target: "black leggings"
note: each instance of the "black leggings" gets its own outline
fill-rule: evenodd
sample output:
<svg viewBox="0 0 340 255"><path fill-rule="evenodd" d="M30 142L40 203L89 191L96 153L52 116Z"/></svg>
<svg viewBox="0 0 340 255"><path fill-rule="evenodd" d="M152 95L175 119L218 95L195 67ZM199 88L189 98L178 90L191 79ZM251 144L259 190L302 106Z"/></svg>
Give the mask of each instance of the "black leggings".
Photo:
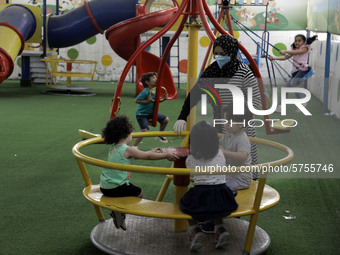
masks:
<svg viewBox="0 0 340 255"><path fill-rule="evenodd" d="M132 196L137 197L141 194L142 190L142 189L136 186L131 183L128 184L130 185L125 184L112 189L108 189L100 188L101 192L106 196L111 197L125 197Z"/></svg>

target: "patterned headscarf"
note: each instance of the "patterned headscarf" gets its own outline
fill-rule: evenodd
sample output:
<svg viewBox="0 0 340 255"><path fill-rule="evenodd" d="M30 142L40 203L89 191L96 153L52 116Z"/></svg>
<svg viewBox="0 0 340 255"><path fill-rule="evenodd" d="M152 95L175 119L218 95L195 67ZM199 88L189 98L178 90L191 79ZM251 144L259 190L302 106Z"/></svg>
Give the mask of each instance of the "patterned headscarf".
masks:
<svg viewBox="0 0 340 255"><path fill-rule="evenodd" d="M216 46L221 46L225 53L233 59L235 59L237 58L238 48L238 42L236 38L226 35L220 35L215 41L213 46L213 50L214 50Z"/></svg>
<svg viewBox="0 0 340 255"><path fill-rule="evenodd" d="M231 61L224 65L222 69L220 69L217 63L217 62L212 63L204 72L201 77L204 78L229 78L233 77L233 76L238 69L240 62L237 58L238 50L238 40L228 35L220 35L215 41L213 45L213 50L214 50L216 46L221 46L221 47L226 54L231 57Z"/></svg>

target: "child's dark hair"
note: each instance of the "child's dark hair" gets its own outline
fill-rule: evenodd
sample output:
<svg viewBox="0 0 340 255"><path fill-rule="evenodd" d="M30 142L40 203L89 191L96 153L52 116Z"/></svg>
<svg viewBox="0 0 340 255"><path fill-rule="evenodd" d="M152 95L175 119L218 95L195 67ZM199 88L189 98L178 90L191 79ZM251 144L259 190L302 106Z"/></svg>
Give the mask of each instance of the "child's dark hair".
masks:
<svg viewBox="0 0 340 255"><path fill-rule="evenodd" d="M149 86L146 84L146 81L150 81L150 78L155 75L157 76L157 73L155 72L147 72L149 73L145 73L141 75L141 81L145 89L146 88Z"/></svg>
<svg viewBox="0 0 340 255"><path fill-rule="evenodd" d="M123 139L129 136L128 135L132 133L133 127L131 123L128 118L124 115L119 115L121 116L117 116L109 121L108 121L106 126L102 131L102 135L106 144L113 144L118 142L122 139Z"/></svg>
<svg viewBox="0 0 340 255"><path fill-rule="evenodd" d="M294 38L299 37L308 45L312 44L317 38L317 35L314 35L316 36L306 38L305 35L301 34L296 35ZM295 42L290 46L294 49L296 49Z"/></svg>
<svg viewBox="0 0 340 255"><path fill-rule="evenodd" d="M244 106L244 114L240 115L233 114L233 103L230 103L230 104L222 109L223 115L228 121L232 120L233 122L242 123L244 122L245 123L244 127L246 127L248 123L248 121L252 119L253 118L253 114L250 111L246 104Z"/></svg>
<svg viewBox="0 0 340 255"><path fill-rule="evenodd" d="M190 153L194 158L199 159L211 159L218 153L219 147L219 139L215 128L205 121L200 121L193 127L190 133Z"/></svg>

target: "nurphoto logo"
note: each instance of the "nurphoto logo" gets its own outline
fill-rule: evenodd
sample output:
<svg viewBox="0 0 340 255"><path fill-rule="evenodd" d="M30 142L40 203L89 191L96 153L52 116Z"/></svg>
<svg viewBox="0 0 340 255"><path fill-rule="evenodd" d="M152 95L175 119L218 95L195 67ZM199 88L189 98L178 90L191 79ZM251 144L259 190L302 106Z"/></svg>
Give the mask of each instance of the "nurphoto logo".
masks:
<svg viewBox="0 0 340 255"><path fill-rule="evenodd" d="M309 116L313 115L306 109L304 104L308 102L311 98L311 94L309 90L303 88L291 87L282 87L281 90L281 115L284 116L287 114L287 105L295 105L304 115ZM245 97L241 89L233 85L223 84L215 84L215 88L222 89L226 89L230 91L232 95L233 101L233 115L244 115ZM272 92L272 106L268 109L262 110L256 109L253 105L253 93L252 88L247 88L247 92L248 96L247 101L247 105L251 113L262 116L267 115L274 113L278 105L278 89L273 87ZM216 101L211 93L201 95L201 115L207 115L207 94L212 98L216 105ZM248 122L248 125L256 127L260 127L264 124L263 120L257 119L253 119ZM285 122L290 123L288 127L294 127L299 123L293 119L287 119L282 121L283 123ZM303 98L288 98L288 95L293 93L300 93L306 96ZM217 124L223 124L227 123L227 120L221 119L214 119L214 126ZM272 124L280 119L265 119ZM212 90L217 97L217 99L221 102L219 95ZM250 123L259 122L261 123L258 125L252 124Z"/></svg>

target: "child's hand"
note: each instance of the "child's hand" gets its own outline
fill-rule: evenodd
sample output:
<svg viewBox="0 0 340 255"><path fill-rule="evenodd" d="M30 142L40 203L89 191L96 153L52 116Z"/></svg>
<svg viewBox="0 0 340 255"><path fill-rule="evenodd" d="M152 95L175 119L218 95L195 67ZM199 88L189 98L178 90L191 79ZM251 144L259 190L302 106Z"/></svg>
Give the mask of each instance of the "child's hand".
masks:
<svg viewBox="0 0 340 255"><path fill-rule="evenodd" d="M268 54L268 59L271 61L274 59L273 56L269 55Z"/></svg>
<svg viewBox="0 0 340 255"><path fill-rule="evenodd" d="M227 157L227 155L229 151L225 149L220 145L219 148L222 152L225 157Z"/></svg>
<svg viewBox="0 0 340 255"><path fill-rule="evenodd" d="M146 98L147 102L151 102L152 100L152 96L150 94L147 99Z"/></svg>
<svg viewBox="0 0 340 255"><path fill-rule="evenodd" d="M157 153L162 153L162 152L161 148L157 147L159 148L155 148L151 150L152 152Z"/></svg>
<svg viewBox="0 0 340 255"><path fill-rule="evenodd" d="M179 158L176 154L172 153L167 153L166 159L170 161L175 161L179 159Z"/></svg>
<svg viewBox="0 0 340 255"><path fill-rule="evenodd" d="M285 50L281 50L278 52L282 55L284 55L288 52Z"/></svg>

